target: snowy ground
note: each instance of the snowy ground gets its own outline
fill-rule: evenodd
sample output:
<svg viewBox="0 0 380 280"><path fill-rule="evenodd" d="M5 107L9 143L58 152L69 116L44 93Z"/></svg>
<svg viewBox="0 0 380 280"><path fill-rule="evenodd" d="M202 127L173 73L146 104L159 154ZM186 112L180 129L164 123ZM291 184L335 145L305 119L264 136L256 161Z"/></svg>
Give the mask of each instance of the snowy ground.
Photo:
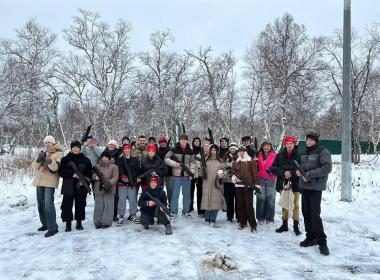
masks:
<svg viewBox="0 0 380 280"><path fill-rule="evenodd" d="M322 215L331 255L327 257L319 255L318 247L308 248L300 248L298 243L304 239L304 234L297 238L291 230L287 233L279 234L273 230L281 224L280 208L276 206L276 224L259 226L257 235L252 234L249 230L239 231L236 224L226 223L224 212L218 216L218 228L211 228L196 216L191 220L186 220L179 216L173 223L173 236L165 236L163 226L155 226L146 232L141 225L127 224L121 227L114 226L108 229L95 229L92 223L93 199L89 197L83 231L64 232L64 226L59 217L62 196L56 193L56 207L60 232L54 237L44 238L42 233L35 231L40 226L36 204L35 190L31 185L30 175L16 174L14 178L0 177L0 279L182 279L380 279L380 220L379 216L380 190L380 159L369 162L373 157L364 157L364 163L354 168L354 178L353 203L339 202L340 188L339 157L334 157L334 169L329 181L329 191L324 193L322 209ZM238 265L238 270L234 272L225 272L206 265L210 252L224 254L232 258ZM17 206L21 202L25 206Z"/></svg>

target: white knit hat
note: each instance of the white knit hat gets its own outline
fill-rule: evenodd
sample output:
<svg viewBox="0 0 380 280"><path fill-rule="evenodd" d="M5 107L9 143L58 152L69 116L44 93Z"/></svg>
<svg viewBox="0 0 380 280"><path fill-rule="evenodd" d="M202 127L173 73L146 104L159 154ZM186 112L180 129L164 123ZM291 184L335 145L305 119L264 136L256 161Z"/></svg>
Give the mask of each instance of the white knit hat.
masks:
<svg viewBox="0 0 380 280"><path fill-rule="evenodd" d="M115 145L117 149L118 145L118 144L116 140L113 139L109 141L107 145L107 146L110 145Z"/></svg>
<svg viewBox="0 0 380 280"><path fill-rule="evenodd" d="M49 135L45 137L43 143L44 141L44 145L46 143L50 143L55 144L56 142L54 137L50 135Z"/></svg>
<svg viewBox="0 0 380 280"><path fill-rule="evenodd" d="M234 149L238 150L238 145L235 143L231 143L228 148L229 149Z"/></svg>

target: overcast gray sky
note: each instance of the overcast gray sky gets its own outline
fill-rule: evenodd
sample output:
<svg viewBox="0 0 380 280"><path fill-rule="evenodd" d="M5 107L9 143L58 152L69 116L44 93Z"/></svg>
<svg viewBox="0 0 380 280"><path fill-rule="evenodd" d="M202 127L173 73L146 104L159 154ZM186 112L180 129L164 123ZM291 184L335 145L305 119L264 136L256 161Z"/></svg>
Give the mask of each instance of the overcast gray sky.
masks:
<svg viewBox="0 0 380 280"><path fill-rule="evenodd" d="M241 55L267 23L287 12L291 13L298 23L305 24L310 34L317 35L331 34L336 28L341 28L343 19L343 0L181 0L81 0L50 1L46 0L0 0L1 5L0 18L0 38L13 37L15 29L21 27L29 17L36 17L39 23L48 27L60 36L60 44L62 44L62 30L70 25L73 16L78 14L78 8L99 12L103 19L111 23L115 22L118 18L122 18L131 23L133 28L131 39L132 50L146 50L149 46L149 34L159 29L169 28L175 37L175 41L170 48L179 51L185 49L196 49L200 46L211 46L215 51L220 52L232 49L236 55ZM373 22L380 22L380 0L352 0L352 25L360 31Z"/></svg>

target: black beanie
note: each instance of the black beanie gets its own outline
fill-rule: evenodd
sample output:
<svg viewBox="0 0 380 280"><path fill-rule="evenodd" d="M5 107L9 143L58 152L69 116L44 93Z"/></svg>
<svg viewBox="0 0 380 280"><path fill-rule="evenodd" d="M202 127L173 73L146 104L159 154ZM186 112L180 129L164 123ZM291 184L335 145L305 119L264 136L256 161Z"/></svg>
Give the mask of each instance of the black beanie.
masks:
<svg viewBox="0 0 380 280"><path fill-rule="evenodd" d="M75 140L71 142L70 146L71 150L73 147L79 147L81 150L82 143L77 140Z"/></svg>
<svg viewBox="0 0 380 280"><path fill-rule="evenodd" d="M130 140L128 136L124 136L122 139L122 144L124 140L127 139L130 143Z"/></svg>
<svg viewBox="0 0 380 280"><path fill-rule="evenodd" d="M212 144L209 148L210 152L212 148L213 150L213 148L216 149L217 152L219 152L219 150L220 150L218 145L214 144Z"/></svg>
<svg viewBox="0 0 380 280"><path fill-rule="evenodd" d="M109 159L113 158L112 157L110 153L111 152L105 151L104 150L101 154L100 158L105 157L107 157Z"/></svg>
<svg viewBox="0 0 380 280"><path fill-rule="evenodd" d="M319 136L317 132L315 131L309 131L308 133L307 131L306 138L307 139L312 139L316 142L318 143L319 141Z"/></svg>

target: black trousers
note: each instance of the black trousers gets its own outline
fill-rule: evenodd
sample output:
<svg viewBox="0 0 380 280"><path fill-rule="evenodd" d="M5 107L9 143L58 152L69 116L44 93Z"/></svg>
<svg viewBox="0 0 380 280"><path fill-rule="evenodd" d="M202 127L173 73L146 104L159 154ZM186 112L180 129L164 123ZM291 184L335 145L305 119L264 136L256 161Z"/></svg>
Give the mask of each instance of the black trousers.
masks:
<svg viewBox="0 0 380 280"><path fill-rule="evenodd" d="M205 210L201 210L202 194L203 178L199 177L201 178L196 178L196 179L191 181L190 198L191 198L190 205L190 211L193 211L194 209L194 201L195 187L197 190L197 209L198 215L202 214L204 215L205 214Z"/></svg>
<svg viewBox="0 0 380 280"><path fill-rule="evenodd" d="M144 226L149 226L154 217L157 217L157 219L159 223L164 225L165 226L169 224L170 224L170 222L165 214L161 211L160 211L158 207L156 207L154 212L142 212L139 220L141 225L142 224Z"/></svg>
<svg viewBox="0 0 380 280"><path fill-rule="evenodd" d="M73 205L75 208L75 220L80 221L84 220L85 219L85 215L86 199L87 193L80 193L82 194L69 195L65 194L62 201L61 208L61 217L63 222L68 222L73 221L74 216L73 213Z"/></svg>
<svg viewBox="0 0 380 280"><path fill-rule="evenodd" d="M224 196L226 201L227 207L227 219L233 220L232 219L234 218L235 208L235 199L236 195L235 184L231 182L225 182L224 185Z"/></svg>
<svg viewBox="0 0 380 280"><path fill-rule="evenodd" d="M322 244L326 243L327 237L324 232L322 220L320 216L321 210L321 205L322 191L306 190L302 190L302 213L304 217L304 222L305 226L306 236L308 239L312 239L316 238L318 243L318 244Z"/></svg>

